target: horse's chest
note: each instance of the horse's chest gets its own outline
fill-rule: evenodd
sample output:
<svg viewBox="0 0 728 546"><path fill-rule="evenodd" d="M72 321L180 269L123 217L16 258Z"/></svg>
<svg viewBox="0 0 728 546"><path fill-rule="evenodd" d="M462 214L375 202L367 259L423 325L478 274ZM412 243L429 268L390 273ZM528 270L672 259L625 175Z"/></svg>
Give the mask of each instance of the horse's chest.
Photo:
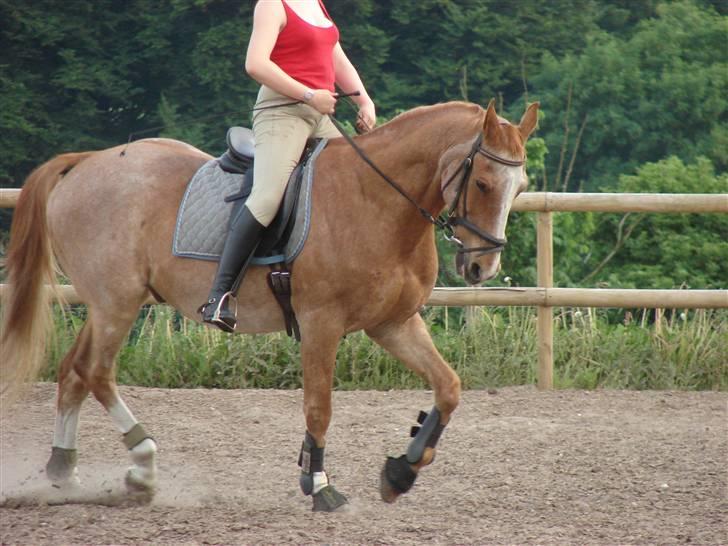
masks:
<svg viewBox="0 0 728 546"><path fill-rule="evenodd" d="M429 278L423 278L420 273L411 271L406 268L388 269L374 269L370 271L366 282L361 284L351 293L357 300L353 306L352 318L359 327L366 327L386 321L401 321L413 315L427 300L434 284Z"/></svg>

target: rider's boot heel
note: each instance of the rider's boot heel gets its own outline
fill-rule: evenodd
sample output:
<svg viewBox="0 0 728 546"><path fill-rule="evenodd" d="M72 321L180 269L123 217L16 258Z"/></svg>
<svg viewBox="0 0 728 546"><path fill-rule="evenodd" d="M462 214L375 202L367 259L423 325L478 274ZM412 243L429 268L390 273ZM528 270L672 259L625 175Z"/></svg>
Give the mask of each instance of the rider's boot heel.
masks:
<svg viewBox="0 0 728 546"><path fill-rule="evenodd" d="M232 311L229 306L229 301L233 294L233 287L241 281L249 265L251 259L259 243L264 227L255 218L246 206L243 206L230 223L223 250L213 284L207 302L198 309L202 316L202 321L216 326L225 332L234 332L237 320L237 303Z"/></svg>

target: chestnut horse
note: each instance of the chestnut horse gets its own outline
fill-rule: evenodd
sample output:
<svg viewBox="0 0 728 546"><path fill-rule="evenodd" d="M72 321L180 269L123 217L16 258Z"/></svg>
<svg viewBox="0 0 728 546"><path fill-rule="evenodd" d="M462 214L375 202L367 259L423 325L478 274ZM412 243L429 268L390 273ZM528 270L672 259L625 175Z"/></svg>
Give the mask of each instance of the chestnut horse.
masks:
<svg viewBox="0 0 728 546"><path fill-rule="evenodd" d="M387 459L381 478L381 497L390 503L410 488L419 470L432 461L439 436L459 402L461 380L436 350L419 311L431 294L438 272L434 228L421 211L436 216L448 206L456 240L460 245L459 271L471 285L481 283L498 273L508 214L515 196L526 188L525 141L536 126L538 103L530 104L517 127L497 115L492 101L486 110L472 103L456 102L412 109L355 141L359 148L419 206L420 210L392 189L343 139L333 139L319 157L313 192L313 213L308 241L292 267L293 304L300 326L306 431L299 461L303 493L313 495L314 510L335 510L347 500L330 485L323 466L325 438L332 414L331 395L337 345L344 334L361 330L427 381L434 389L434 409L418 418L422 426L403 457ZM185 143L167 139L147 139L132 143L122 155L122 146L100 151L60 155L40 166L27 178L15 210L6 264L9 288L3 306L1 375L6 396L34 378L42 364L50 314L44 284L54 284L54 268L57 263L88 307L87 321L59 368L55 432L46 474L56 485L73 485L77 473L76 440L81 406L90 391L105 408L122 436L133 463L125 477L129 490L151 497L156 487L156 445L119 396L115 381L115 358L140 310L151 294L163 300L189 318L198 321L197 306L205 300L216 264L172 256L171 246L177 210L189 179L210 156ZM275 332L285 328L282 312L266 284L266 268L251 268L240 289L237 331L245 333Z"/></svg>

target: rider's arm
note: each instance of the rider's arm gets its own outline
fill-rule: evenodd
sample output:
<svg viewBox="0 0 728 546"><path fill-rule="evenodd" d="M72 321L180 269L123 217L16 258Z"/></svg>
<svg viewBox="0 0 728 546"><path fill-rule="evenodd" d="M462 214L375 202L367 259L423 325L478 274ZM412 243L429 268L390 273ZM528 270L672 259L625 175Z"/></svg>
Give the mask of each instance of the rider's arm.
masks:
<svg viewBox="0 0 728 546"><path fill-rule="evenodd" d="M246 71L253 79L279 93L297 99L302 99L308 88L292 78L270 60L270 56L280 32L286 23L286 15L281 2L258 2L254 11L253 28L248 47L245 64Z"/></svg>
<svg viewBox="0 0 728 546"><path fill-rule="evenodd" d="M281 2L258 2L254 10L253 28L249 43L246 57L245 68L249 75L258 82L283 95L299 100L304 100L308 87L292 78L270 59L270 57L280 32L286 23L286 14ZM332 112L335 100L329 90L313 90L316 94L307 102L322 113Z"/></svg>
<svg viewBox="0 0 728 546"><path fill-rule="evenodd" d="M376 121L376 117L374 104L369 96L357 71L348 58L338 42L334 48L334 65L336 84L346 93L350 93L358 90L361 94L352 98L358 105L360 109L360 116L369 129L374 127Z"/></svg>

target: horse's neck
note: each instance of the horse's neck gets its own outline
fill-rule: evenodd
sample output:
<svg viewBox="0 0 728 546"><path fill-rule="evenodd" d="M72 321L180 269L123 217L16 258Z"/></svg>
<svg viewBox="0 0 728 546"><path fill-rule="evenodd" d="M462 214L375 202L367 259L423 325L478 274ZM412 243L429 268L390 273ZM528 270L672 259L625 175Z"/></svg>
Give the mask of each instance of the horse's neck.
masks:
<svg viewBox="0 0 728 546"><path fill-rule="evenodd" d="M475 137L483 121L483 110L477 105L466 103L448 103L434 106L418 108L401 115L360 140L363 149L384 173L388 174L399 186L421 206L435 215L444 207L439 181L434 179L439 167L440 158L450 147L467 142ZM396 195L392 189L391 196L387 190L377 192L389 201L397 201L411 213L419 215L418 210L404 199ZM371 178L380 178L370 167L364 166L368 171L366 187L381 188L384 180L371 181Z"/></svg>

